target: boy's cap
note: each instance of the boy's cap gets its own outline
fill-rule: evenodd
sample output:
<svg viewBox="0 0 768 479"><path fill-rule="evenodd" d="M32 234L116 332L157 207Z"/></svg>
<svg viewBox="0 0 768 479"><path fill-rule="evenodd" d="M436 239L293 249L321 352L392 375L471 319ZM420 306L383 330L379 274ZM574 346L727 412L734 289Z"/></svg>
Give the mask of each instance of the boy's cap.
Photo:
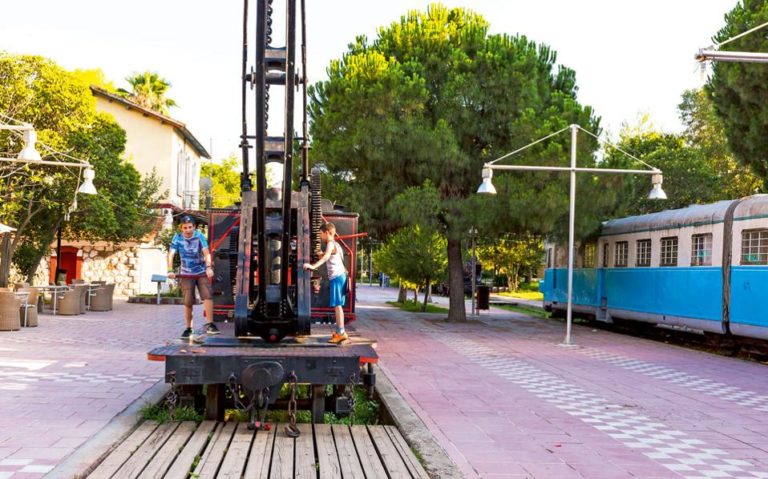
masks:
<svg viewBox="0 0 768 479"><path fill-rule="evenodd" d="M188 215L183 215L180 220L182 224L186 223L190 223L195 224L195 220L192 216Z"/></svg>

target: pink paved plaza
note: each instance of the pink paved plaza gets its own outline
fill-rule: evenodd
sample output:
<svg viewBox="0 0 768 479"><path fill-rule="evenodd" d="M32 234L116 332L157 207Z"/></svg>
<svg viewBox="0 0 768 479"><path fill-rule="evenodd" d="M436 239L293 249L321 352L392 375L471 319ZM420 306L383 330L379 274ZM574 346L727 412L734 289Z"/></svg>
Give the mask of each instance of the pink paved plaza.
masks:
<svg viewBox="0 0 768 479"><path fill-rule="evenodd" d="M466 477L559 479L564 478L768 478L768 384L765 366L583 327L574 328L575 348L560 347L565 325L495 309L466 324L446 324L436 315L408 315L385 304L396 296L396 290L362 286L358 289L358 321L352 324L357 333L377 338L380 366ZM146 361L146 351L181 332L181 306L130 305L118 301L114 311L72 317L41 315L39 327L0 334L0 479L43 477L162 377L163 364Z"/></svg>

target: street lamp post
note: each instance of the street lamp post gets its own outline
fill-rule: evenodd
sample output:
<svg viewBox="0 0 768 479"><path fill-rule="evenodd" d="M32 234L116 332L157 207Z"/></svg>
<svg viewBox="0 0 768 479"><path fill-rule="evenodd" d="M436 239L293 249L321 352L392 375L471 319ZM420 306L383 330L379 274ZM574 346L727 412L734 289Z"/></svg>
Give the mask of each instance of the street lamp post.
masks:
<svg viewBox="0 0 768 479"><path fill-rule="evenodd" d="M493 170L534 171L557 171L570 172L569 216L568 267L566 323L566 335L562 344L569 346L573 345L572 334L572 312L573 280L575 237L575 209L576 187L576 173L582 172L595 173L640 174L651 174L653 189L648 195L648 199L667 199L666 195L661 186L663 181L662 171L649 165L633 155L613 145L617 150L651 169L645 170L601 168L579 168L576 161L578 129L597 138L594 134L576 124L572 124L568 127L562 129L492 161L484 164L482 175L483 181L477 192L483 194L496 194L496 190L492 183ZM512 156L540 142L571 129L571 144L570 167L531 166L515 165L495 165L496 162Z"/></svg>
<svg viewBox="0 0 768 479"><path fill-rule="evenodd" d="M477 229L471 226L469 233L471 240L472 253L471 262L471 314L473 317L476 313L476 245Z"/></svg>
<svg viewBox="0 0 768 479"><path fill-rule="evenodd" d="M369 278L369 287L372 287L372 272L373 274L372 265L372 257L373 239L369 244L369 268L368 272Z"/></svg>

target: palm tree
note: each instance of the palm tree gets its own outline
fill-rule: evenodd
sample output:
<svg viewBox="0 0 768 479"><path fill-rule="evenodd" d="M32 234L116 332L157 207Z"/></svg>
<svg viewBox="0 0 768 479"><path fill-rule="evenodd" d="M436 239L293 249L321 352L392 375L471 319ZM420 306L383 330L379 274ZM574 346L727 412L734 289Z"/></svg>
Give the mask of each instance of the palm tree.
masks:
<svg viewBox="0 0 768 479"><path fill-rule="evenodd" d="M168 115L168 108L177 106L175 100L164 97L171 85L167 80L161 77L155 72L146 71L124 78L131 86L131 91L120 88L117 92L127 99L143 107L154 110L164 115Z"/></svg>

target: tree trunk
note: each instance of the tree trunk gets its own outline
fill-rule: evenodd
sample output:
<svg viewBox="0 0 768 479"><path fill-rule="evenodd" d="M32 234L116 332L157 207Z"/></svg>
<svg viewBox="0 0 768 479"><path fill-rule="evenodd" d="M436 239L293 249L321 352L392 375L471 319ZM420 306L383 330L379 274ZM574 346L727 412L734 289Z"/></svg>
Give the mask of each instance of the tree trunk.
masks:
<svg viewBox="0 0 768 479"><path fill-rule="evenodd" d="M411 291L413 291L414 299L413 298L414 303L418 303L418 288L415 288Z"/></svg>
<svg viewBox="0 0 768 479"><path fill-rule="evenodd" d="M428 277L426 280L426 286L424 295L424 299L422 307L422 312L426 312L427 308L427 304L429 300L430 296L431 281Z"/></svg>
<svg viewBox="0 0 768 479"><path fill-rule="evenodd" d="M407 291L403 285L402 282L400 282L397 302L400 303L404 303L407 299Z"/></svg>
<svg viewBox="0 0 768 479"><path fill-rule="evenodd" d="M452 239L449 238L447 242L447 250L449 274L449 304L448 321L462 322L466 322L466 316L464 292L463 265L462 266L461 245L460 240Z"/></svg>
<svg viewBox="0 0 768 479"><path fill-rule="evenodd" d="M2 235L2 239L0 253L0 287L7 287L8 283L11 263L11 248L10 233L6 233Z"/></svg>

